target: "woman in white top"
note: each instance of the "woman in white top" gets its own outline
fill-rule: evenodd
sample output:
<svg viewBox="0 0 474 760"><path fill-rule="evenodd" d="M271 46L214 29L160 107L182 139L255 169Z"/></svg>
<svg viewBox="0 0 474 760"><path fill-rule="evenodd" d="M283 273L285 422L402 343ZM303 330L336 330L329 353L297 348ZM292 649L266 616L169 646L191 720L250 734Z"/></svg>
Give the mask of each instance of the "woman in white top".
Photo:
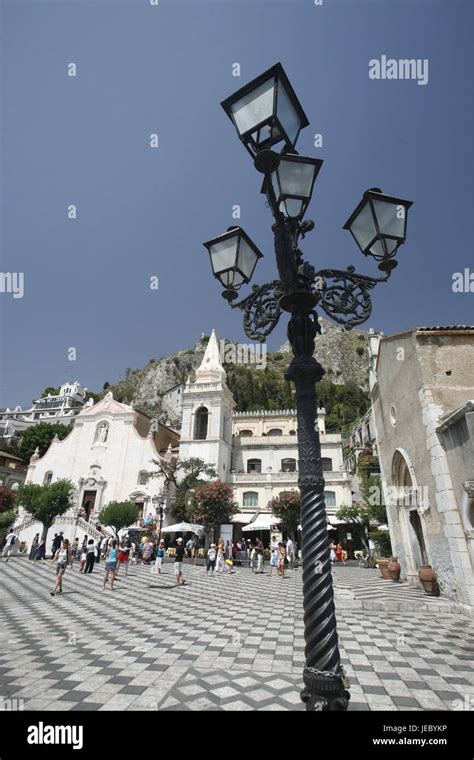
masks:
<svg viewBox="0 0 474 760"><path fill-rule="evenodd" d="M56 582L54 588L50 593L53 597L57 591L57 593L62 593L62 579L68 564L72 564L72 556L69 541L66 537L62 542L60 547L56 551L51 560L51 564L56 560Z"/></svg>

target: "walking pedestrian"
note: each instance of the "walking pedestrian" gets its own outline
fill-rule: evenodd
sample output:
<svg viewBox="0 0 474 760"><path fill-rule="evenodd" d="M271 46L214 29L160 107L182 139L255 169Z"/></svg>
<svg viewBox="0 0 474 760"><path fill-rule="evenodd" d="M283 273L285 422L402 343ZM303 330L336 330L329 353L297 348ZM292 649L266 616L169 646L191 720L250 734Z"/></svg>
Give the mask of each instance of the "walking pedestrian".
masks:
<svg viewBox="0 0 474 760"><path fill-rule="evenodd" d="M88 540L86 552L86 561L84 571L85 574L92 573L94 565L95 559L95 544L92 538Z"/></svg>
<svg viewBox="0 0 474 760"><path fill-rule="evenodd" d="M147 537L145 542L143 544L143 560L146 565L150 564L152 554L153 546L152 542Z"/></svg>
<svg viewBox="0 0 474 760"><path fill-rule="evenodd" d="M105 590L106 584L110 578L110 586L111 590L114 590L115 573L118 559L117 544L117 540L113 539L111 544L109 544L105 557L105 568L103 584L103 590Z"/></svg>
<svg viewBox="0 0 474 760"><path fill-rule="evenodd" d="M8 562L11 555L14 550L17 537L14 531L10 531L7 535L5 541L4 547L2 553L2 558L6 556L6 562Z"/></svg>
<svg viewBox="0 0 474 760"><path fill-rule="evenodd" d="M192 538L187 541L186 546L188 552L188 556L190 559L190 564L195 566L196 562L196 553L197 543L196 538L193 534Z"/></svg>
<svg viewBox="0 0 474 760"><path fill-rule="evenodd" d="M260 538L257 538L256 542L257 560L257 567L256 574L263 574L263 555L264 549L263 544Z"/></svg>
<svg viewBox="0 0 474 760"><path fill-rule="evenodd" d="M336 561L338 562L342 562L343 565L345 565L343 550L342 544L339 542L336 549Z"/></svg>
<svg viewBox="0 0 474 760"><path fill-rule="evenodd" d="M276 567L278 568L279 557L278 555L279 549L279 545L276 539L276 536L273 536L270 545L270 553L271 551L270 560L270 569L269 576L272 577L273 568Z"/></svg>
<svg viewBox="0 0 474 760"><path fill-rule="evenodd" d="M117 575L122 564L124 564L124 570L125 578L128 574L128 569L131 549L127 542L127 539L122 539L118 552L118 557L115 576Z"/></svg>
<svg viewBox="0 0 474 760"><path fill-rule="evenodd" d="M286 556L286 548L284 542L278 542L278 574L282 577L284 577L285 564Z"/></svg>
<svg viewBox="0 0 474 760"><path fill-rule="evenodd" d="M77 559L78 554L79 550L79 539L77 536L73 541L71 547L71 549L73 561Z"/></svg>
<svg viewBox="0 0 474 760"><path fill-rule="evenodd" d="M217 545L216 566L216 572L222 572L224 568L224 542L222 538L220 538Z"/></svg>
<svg viewBox="0 0 474 760"><path fill-rule="evenodd" d="M249 559L250 559L249 564L250 569L255 573L256 571L257 551L255 546L251 546L250 550Z"/></svg>
<svg viewBox="0 0 474 760"><path fill-rule="evenodd" d="M161 574L161 569L163 561L165 554L165 542L162 538L159 543L157 548L156 555L155 564L153 569L155 573Z"/></svg>
<svg viewBox="0 0 474 760"><path fill-rule="evenodd" d="M97 539L94 544L94 551L95 563L99 564L101 555L100 551L100 547L101 539Z"/></svg>
<svg viewBox="0 0 474 760"><path fill-rule="evenodd" d="M87 560L87 552L86 548L83 547L81 550L80 559L80 572L82 573L84 572Z"/></svg>
<svg viewBox="0 0 474 760"><path fill-rule="evenodd" d="M53 597L57 593L62 593L63 590L62 585L62 580L68 564L72 564L72 556L69 541L66 537L62 541L60 546L54 554L51 560L51 565L56 561L56 582L54 588L50 593Z"/></svg>
<svg viewBox="0 0 474 760"><path fill-rule="evenodd" d="M329 546L330 554L330 561L332 565L334 565L336 561L336 546L333 540L330 544Z"/></svg>
<svg viewBox="0 0 474 760"><path fill-rule="evenodd" d="M63 534L62 530L59 534L55 534L52 544L52 554L54 555L61 546L62 544L63 538Z"/></svg>
<svg viewBox="0 0 474 760"><path fill-rule="evenodd" d="M211 571L211 575L215 575L216 559L217 554L216 550L215 543L212 543L207 553L206 575L209 575L209 571Z"/></svg>
<svg viewBox="0 0 474 760"><path fill-rule="evenodd" d="M31 547L29 555L29 560L34 560L36 554L36 550L38 546L39 542L39 533L36 533L32 541Z"/></svg>
<svg viewBox="0 0 474 760"><path fill-rule="evenodd" d="M108 547L108 537L106 536L101 540L100 547L101 557L105 559L105 555L106 555Z"/></svg>
<svg viewBox="0 0 474 760"><path fill-rule="evenodd" d="M174 563L176 580L178 587L181 583L181 585L185 585L185 580L183 576L182 570L184 558L184 551L183 540L180 536L177 540L177 543L175 551L175 561Z"/></svg>
<svg viewBox="0 0 474 760"><path fill-rule="evenodd" d="M287 539L286 547L286 551L290 570L294 569L295 547L293 542L289 536Z"/></svg>
<svg viewBox="0 0 474 760"><path fill-rule="evenodd" d="M38 561L41 560L43 565L44 563L45 565L46 542L47 541L43 539L41 540L40 540L37 548L35 553L34 564Z"/></svg>

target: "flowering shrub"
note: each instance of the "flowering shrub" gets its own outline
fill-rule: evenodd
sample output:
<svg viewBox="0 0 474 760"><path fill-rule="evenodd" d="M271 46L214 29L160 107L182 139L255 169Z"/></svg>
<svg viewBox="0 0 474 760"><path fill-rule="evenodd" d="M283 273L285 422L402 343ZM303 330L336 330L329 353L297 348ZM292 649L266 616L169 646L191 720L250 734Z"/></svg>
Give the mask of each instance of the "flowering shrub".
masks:
<svg viewBox="0 0 474 760"><path fill-rule="evenodd" d="M190 509L190 514L192 521L207 527L206 528L229 522L231 516L238 511L238 506L234 499L233 489L231 485L218 480L196 486L191 502Z"/></svg>
<svg viewBox="0 0 474 760"><path fill-rule="evenodd" d="M283 521L283 527L284 531L290 534L294 534L300 521L301 508L300 499L300 495L298 491L292 490L287 492L282 492L278 495L272 498L268 504L269 508L275 516Z"/></svg>

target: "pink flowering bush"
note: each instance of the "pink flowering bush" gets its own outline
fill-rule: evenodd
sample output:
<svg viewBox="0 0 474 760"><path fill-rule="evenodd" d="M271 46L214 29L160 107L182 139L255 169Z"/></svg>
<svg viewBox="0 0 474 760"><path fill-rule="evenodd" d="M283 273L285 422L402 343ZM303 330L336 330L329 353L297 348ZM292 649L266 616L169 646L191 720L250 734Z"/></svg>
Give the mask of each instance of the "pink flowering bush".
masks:
<svg viewBox="0 0 474 760"><path fill-rule="evenodd" d="M231 516L238 511L238 506L234 499L233 489L231 485L218 480L200 484L196 487L191 500L190 511L191 520L196 523L200 524L207 528L211 528L220 524L229 522Z"/></svg>

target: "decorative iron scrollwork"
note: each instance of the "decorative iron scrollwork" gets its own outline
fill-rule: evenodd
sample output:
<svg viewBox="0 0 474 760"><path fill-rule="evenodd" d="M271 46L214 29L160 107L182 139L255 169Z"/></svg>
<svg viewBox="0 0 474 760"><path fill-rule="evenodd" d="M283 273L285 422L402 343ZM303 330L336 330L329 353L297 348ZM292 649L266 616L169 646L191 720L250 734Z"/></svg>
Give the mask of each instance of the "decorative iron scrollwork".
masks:
<svg viewBox="0 0 474 760"><path fill-rule="evenodd" d="M281 295L281 288L279 280L275 280L262 286L254 285L252 289L253 292L239 303L231 304L232 308L240 308L244 313L243 326L248 339L264 342L266 338L272 331L278 322L282 311L279 305L279 299Z"/></svg>
<svg viewBox="0 0 474 760"><path fill-rule="evenodd" d="M316 273L313 283L313 290L319 297L319 305L327 315L343 326L345 330L349 330L353 327L366 321L370 316L372 309L372 303L369 291L379 282L384 282L389 278L390 272L379 278L375 278L355 273L355 268L349 265L345 271L331 269L323 270Z"/></svg>

